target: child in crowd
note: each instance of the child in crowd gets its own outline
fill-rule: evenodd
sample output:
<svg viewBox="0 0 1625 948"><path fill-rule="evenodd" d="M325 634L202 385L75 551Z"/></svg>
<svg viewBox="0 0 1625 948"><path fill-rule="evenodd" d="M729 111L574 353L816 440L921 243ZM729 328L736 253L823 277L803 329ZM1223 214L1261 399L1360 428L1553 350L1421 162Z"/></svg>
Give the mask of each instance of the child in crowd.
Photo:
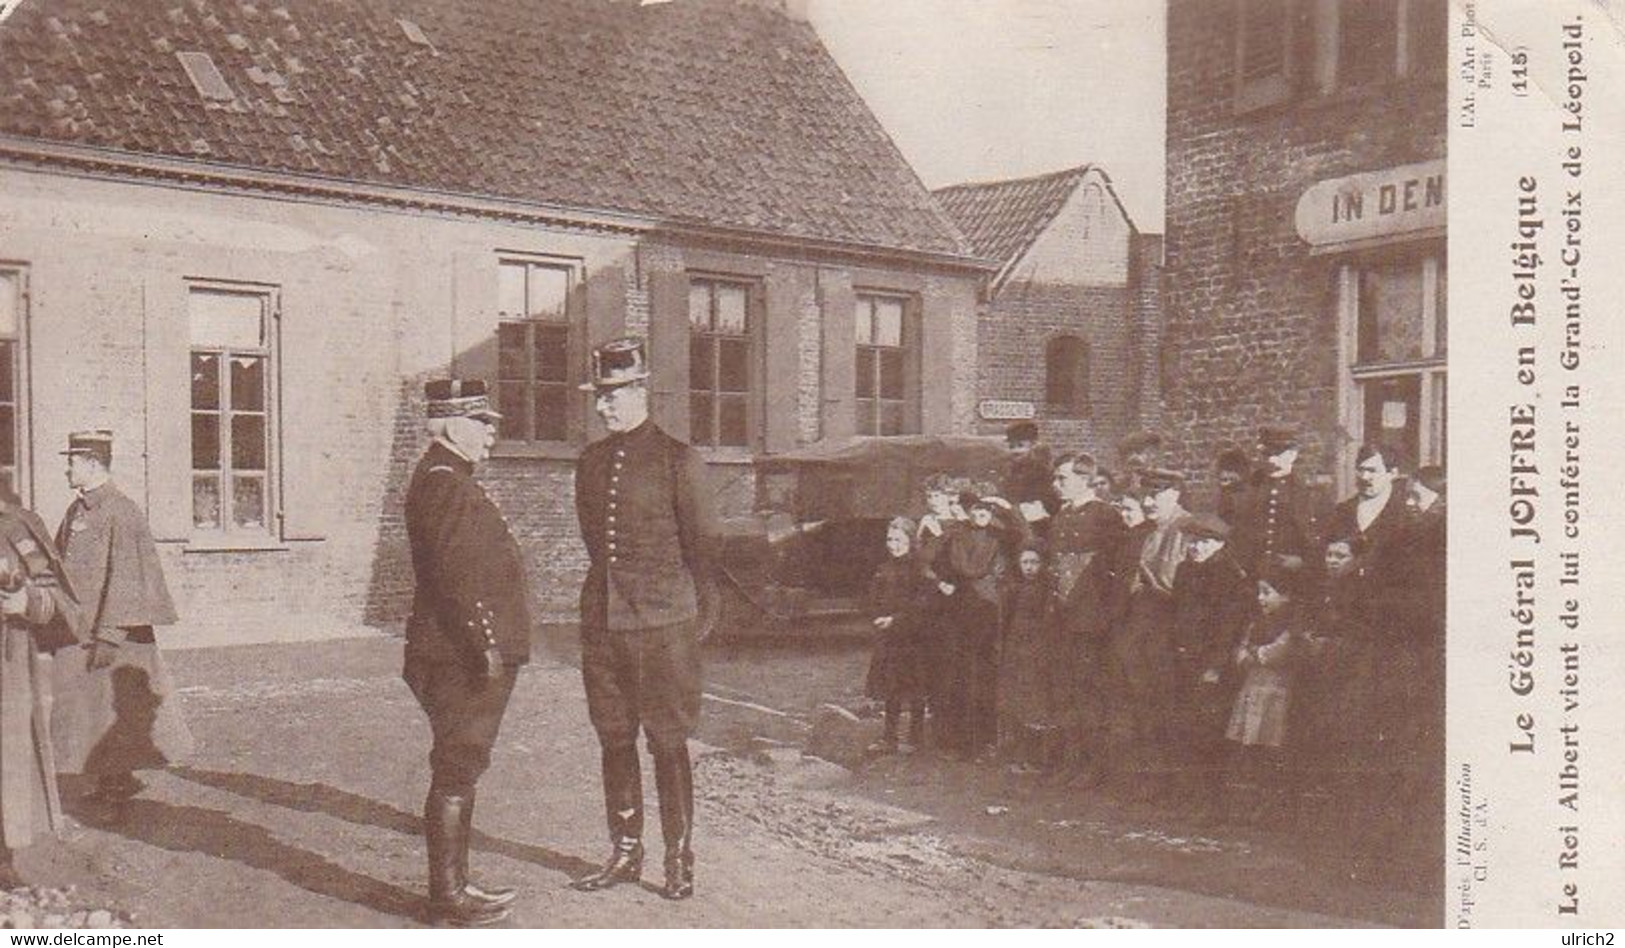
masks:
<svg viewBox="0 0 1625 948"><path fill-rule="evenodd" d="M1290 667L1301 636L1297 608L1288 594L1268 581L1257 582L1258 616L1250 623L1245 641L1238 648L1234 659L1244 674L1226 732L1226 738L1239 746L1233 780L1232 815L1256 823L1268 814L1279 815L1288 798L1282 782L1282 748L1286 743L1291 690Z"/></svg>
<svg viewBox="0 0 1625 948"><path fill-rule="evenodd" d="M1057 764L1059 726L1062 722L1056 704L1061 683L1052 680L1055 668L1069 658L1069 644L1057 634L1058 626L1051 621L1052 586L1040 546L1029 541L1019 553L1017 572L1006 581L1001 639L999 645L1000 662L997 686L998 729L1002 746L1015 771L1028 774Z"/></svg>
<svg viewBox="0 0 1625 948"><path fill-rule="evenodd" d="M1316 822L1339 811L1353 812L1350 796L1357 775L1371 762L1364 759L1362 736L1375 711L1374 686L1379 670L1359 568L1365 545L1357 536L1328 540L1323 553L1324 570L1319 591L1312 607L1298 680L1300 693L1314 698L1299 702L1293 713L1291 744L1307 820Z"/></svg>
<svg viewBox="0 0 1625 948"><path fill-rule="evenodd" d="M902 747L907 753L920 746L923 738L927 668L920 635L920 615L926 583L911 553L916 526L909 518L899 517L889 523L886 536L888 559L879 566L869 586L866 608L876 631L874 651L866 683L867 695L884 703L884 729L882 738L870 751L891 754L899 749L900 718L905 709L909 715L908 735Z"/></svg>
<svg viewBox="0 0 1625 948"><path fill-rule="evenodd" d="M949 539L964 528L964 521L955 514L958 481L946 473L937 473L928 478L925 485L926 512L921 518L916 533L913 558L925 585L924 598L920 612L922 678L932 723L928 740L940 747L953 712L950 696L953 661L949 653L950 637L947 632L952 620L952 597L956 589L943 579L945 552Z"/></svg>
<svg viewBox="0 0 1625 948"><path fill-rule="evenodd" d="M950 535L938 566L939 588L948 598L948 672L942 697L944 748L974 759L990 750L996 739L996 686L1000 604L998 585L1004 569L1004 547L1008 525L995 521L996 502L968 491L961 495L961 504L971 516L964 528Z"/></svg>

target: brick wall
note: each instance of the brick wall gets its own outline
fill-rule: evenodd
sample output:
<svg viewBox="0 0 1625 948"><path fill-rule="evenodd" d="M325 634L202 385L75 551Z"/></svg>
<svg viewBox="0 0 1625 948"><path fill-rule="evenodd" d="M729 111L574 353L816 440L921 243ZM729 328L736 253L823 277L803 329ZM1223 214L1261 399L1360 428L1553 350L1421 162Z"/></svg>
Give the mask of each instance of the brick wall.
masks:
<svg viewBox="0 0 1625 948"><path fill-rule="evenodd" d="M1259 424L1284 424L1298 428L1306 438L1301 465L1323 481L1331 477L1353 438L1338 430L1334 256L1314 256L1295 232L1293 218L1299 195L1319 180L1444 157L1446 133L1444 76L1393 81L1375 88L1326 96L1301 94L1284 105L1239 115L1232 107L1235 5L1196 0L1171 0L1168 10L1168 186L1162 378L1164 419L1171 440L1168 461L1192 473L1202 500L1210 493L1213 457L1228 444L1251 448Z"/></svg>
<svg viewBox="0 0 1625 948"><path fill-rule="evenodd" d="M588 342L668 324L687 330L686 268L752 272L775 287L783 308L768 320L788 334L771 342L788 369L766 377L788 449L806 441L829 404L828 363L852 360L850 271L820 263L737 254L729 259L657 241L640 247L629 237L401 212L292 202L0 169L0 260L20 265L28 280L31 419L22 467L26 499L53 526L70 500L56 452L71 429L111 426L116 435L115 478L149 515L183 621L165 639L176 646L316 638L398 626L409 608L413 584L402 513L406 483L427 441L422 429L422 382L449 372L490 378L495 370L496 249L574 260L586 277L579 314ZM278 483L285 523L257 537L221 544L193 530L190 488L188 281L197 278L268 288L281 303L276 329ZM478 476L522 543L542 619L571 620L585 563L573 512L573 444L499 449ZM868 270L864 280L918 293L929 315L958 335L974 324L974 275ZM749 455L713 462L709 477L724 516L747 514L756 495ZM929 416L945 429L975 394L943 390ZM585 394L575 401L578 427L588 438L601 432ZM846 296L822 297L823 272L845 272ZM948 370L962 345L928 367L939 376L963 379L963 369ZM846 335L824 335L819 324L842 310Z"/></svg>

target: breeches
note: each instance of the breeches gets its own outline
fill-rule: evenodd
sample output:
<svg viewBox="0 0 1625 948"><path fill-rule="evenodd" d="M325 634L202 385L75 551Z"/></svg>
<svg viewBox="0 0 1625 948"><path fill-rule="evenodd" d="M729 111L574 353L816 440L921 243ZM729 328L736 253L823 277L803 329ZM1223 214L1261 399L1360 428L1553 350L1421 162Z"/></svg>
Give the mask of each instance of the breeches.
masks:
<svg viewBox="0 0 1625 948"><path fill-rule="evenodd" d="M409 668L406 678L417 700L428 716L433 736L430 758L433 789L451 795L471 794L479 778L489 766L491 752L517 677L517 666L509 666L495 679L484 679L455 664L440 664L424 668Z"/></svg>
<svg viewBox="0 0 1625 948"><path fill-rule="evenodd" d="M623 631L586 628L582 630L582 671L590 719L604 748L634 744L640 727L646 732L652 749L658 750L685 742L698 725L701 701L701 680L699 647L693 623L685 622L659 628Z"/></svg>

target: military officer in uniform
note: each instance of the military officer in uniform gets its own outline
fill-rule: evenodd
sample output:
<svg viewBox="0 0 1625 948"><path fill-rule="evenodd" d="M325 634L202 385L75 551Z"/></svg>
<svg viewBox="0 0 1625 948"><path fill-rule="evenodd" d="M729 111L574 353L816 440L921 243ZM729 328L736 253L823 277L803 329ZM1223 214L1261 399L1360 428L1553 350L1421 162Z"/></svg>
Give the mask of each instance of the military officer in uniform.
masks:
<svg viewBox="0 0 1625 948"><path fill-rule="evenodd" d="M485 770L520 667L529 661L531 626L527 587L520 549L498 509L474 479L474 468L488 456L500 415L491 408L484 381L452 379L431 381L425 386L427 429L433 439L413 473L404 506L416 584L412 612L406 631L404 678L429 718L433 737L430 759L432 778L424 809L431 922L452 927L484 926L505 919L516 893L510 888L483 888L469 879L468 853L477 782Z"/></svg>
<svg viewBox="0 0 1625 948"><path fill-rule="evenodd" d="M1319 527L1314 498L1295 470L1300 448L1296 436L1285 428L1267 427L1260 429L1258 449L1263 465L1258 481L1236 507L1237 554L1241 565L1254 580L1265 580L1299 590L1315 572L1319 557Z"/></svg>
<svg viewBox="0 0 1625 948"><path fill-rule="evenodd" d="M649 417L648 369L642 340L620 338L593 352L593 381L582 388L595 392L595 408L611 434L584 449L576 471L575 495L580 528L591 561L581 594L582 671L590 717L601 746L606 813L613 850L604 868L573 883L578 890L593 891L642 878L643 789L636 739L641 727L653 758L665 855L664 897L684 900L693 894L693 788L687 740L696 726L700 705L699 627L713 531L700 458L691 447L659 428Z"/></svg>
<svg viewBox="0 0 1625 948"><path fill-rule="evenodd" d="M78 495L67 510L56 537L64 572L85 611L82 642L59 652L52 665L56 697L51 723L59 773L92 775L97 785L86 799L99 819L121 819L126 804L146 786L133 771L166 767L187 758L193 752L193 738L183 718L153 629L178 621L152 534L142 510L112 482L113 433L105 428L71 433L65 452L67 481Z"/></svg>

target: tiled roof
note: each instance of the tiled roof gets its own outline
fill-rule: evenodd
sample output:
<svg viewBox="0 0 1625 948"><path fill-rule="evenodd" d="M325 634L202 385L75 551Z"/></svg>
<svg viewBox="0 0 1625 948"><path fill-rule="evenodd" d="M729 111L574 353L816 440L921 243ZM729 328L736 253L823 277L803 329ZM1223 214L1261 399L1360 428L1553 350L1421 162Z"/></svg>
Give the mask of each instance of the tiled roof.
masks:
<svg viewBox="0 0 1625 948"><path fill-rule="evenodd" d="M626 0L24 0L0 28L0 134L366 183L650 216L664 221L887 249L963 256L966 245L808 26L762 0L679 0L646 6ZM200 95L177 53L207 53L232 91L229 101Z"/></svg>
<svg viewBox="0 0 1625 948"><path fill-rule="evenodd" d="M1010 265L1025 252L1057 215L1090 169L1088 165L1038 176L993 182L953 185L933 192L978 256L996 261L1002 266Z"/></svg>

